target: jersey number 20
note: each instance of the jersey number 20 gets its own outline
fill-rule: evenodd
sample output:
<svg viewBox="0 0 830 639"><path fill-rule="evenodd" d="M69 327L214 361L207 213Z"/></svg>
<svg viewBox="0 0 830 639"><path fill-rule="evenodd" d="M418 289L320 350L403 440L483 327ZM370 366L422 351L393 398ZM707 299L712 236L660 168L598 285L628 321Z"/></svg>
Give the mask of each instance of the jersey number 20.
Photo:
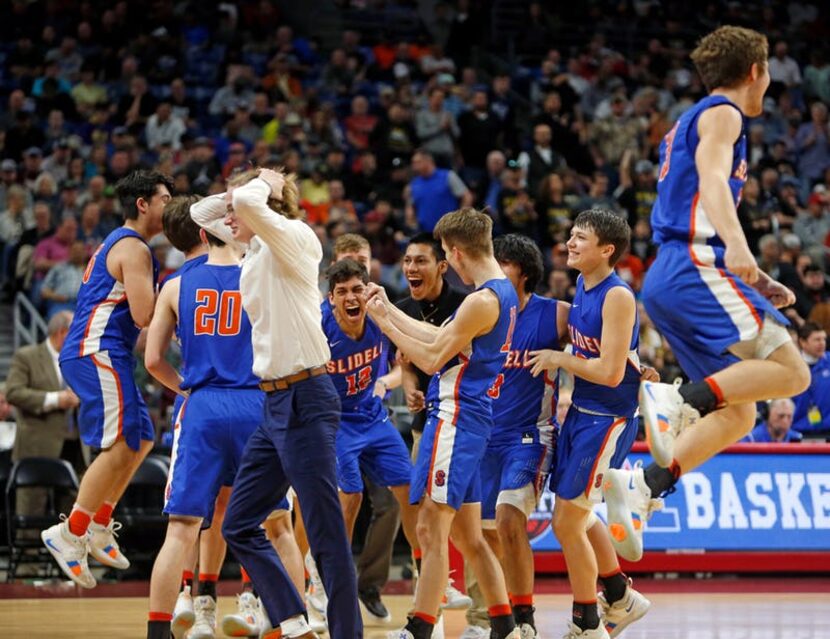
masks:
<svg viewBox="0 0 830 639"><path fill-rule="evenodd" d="M196 306L194 317L194 335L208 335L233 336L239 334L241 327L241 318L242 308L241 293L237 291L220 291L213 289L197 289L195 298Z"/></svg>

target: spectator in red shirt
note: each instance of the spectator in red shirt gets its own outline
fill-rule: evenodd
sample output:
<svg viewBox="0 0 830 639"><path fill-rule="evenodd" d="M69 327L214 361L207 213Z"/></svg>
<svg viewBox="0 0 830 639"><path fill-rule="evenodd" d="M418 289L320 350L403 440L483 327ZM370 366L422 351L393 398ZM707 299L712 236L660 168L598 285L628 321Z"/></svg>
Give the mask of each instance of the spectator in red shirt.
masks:
<svg viewBox="0 0 830 639"><path fill-rule="evenodd" d="M369 136L376 126L378 121L377 117L369 113L369 102L364 96L358 95L353 98L351 105L351 115L345 118L344 122L348 143L357 150L364 150L368 148L369 142Z"/></svg>

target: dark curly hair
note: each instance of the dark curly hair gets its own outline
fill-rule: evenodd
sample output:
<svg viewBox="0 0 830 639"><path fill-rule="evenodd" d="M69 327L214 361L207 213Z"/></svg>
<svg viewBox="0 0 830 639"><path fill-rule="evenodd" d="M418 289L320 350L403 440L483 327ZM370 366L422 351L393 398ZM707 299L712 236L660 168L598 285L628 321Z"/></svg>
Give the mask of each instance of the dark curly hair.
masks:
<svg viewBox="0 0 830 639"><path fill-rule="evenodd" d="M498 262L511 262L518 265L522 274L527 278L525 289L529 292L534 292L542 278L544 271L542 254L536 243L524 235L514 233L494 238L494 256Z"/></svg>

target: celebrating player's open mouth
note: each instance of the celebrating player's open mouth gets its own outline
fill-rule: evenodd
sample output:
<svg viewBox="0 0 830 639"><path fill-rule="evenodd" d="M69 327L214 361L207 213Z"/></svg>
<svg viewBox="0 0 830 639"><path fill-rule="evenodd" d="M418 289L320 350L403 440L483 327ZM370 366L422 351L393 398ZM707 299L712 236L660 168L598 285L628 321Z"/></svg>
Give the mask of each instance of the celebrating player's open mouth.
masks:
<svg viewBox="0 0 830 639"><path fill-rule="evenodd" d="M345 312L348 317L352 319L356 319L360 317L361 313L361 305L358 303L351 305L347 304L345 307Z"/></svg>
<svg viewBox="0 0 830 639"><path fill-rule="evenodd" d="M420 291L423 284L423 280L419 278L407 278L410 288L412 292L416 292Z"/></svg>

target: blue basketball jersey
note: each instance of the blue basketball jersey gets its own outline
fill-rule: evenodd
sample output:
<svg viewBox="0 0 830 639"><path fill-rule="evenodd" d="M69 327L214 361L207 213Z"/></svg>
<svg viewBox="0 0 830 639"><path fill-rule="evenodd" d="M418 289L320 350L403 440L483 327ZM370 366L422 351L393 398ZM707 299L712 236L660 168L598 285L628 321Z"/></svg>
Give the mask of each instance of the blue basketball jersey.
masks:
<svg viewBox="0 0 830 639"><path fill-rule="evenodd" d="M367 315L363 336L358 340L352 339L342 331L335 317L333 308L327 300L321 305L322 317L322 327L328 341L332 356L326 367L341 400L342 420L365 421L367 426L377 420L387 415L381 398L373 395L376 380L388 371L388 360L390 352L389 342L374 322Z"/></svg>
<svg viewBox="0 0 830 639"><path fill-rule="evenodd" d="M638 354L639 334L639 321L635 314L635 321L630 341L630 347L625 374L622 382L614 388L590 382L575 376L573 395L573 404L583 409L610 416L627 417L633 416L638 406L638 392L641 374ZM588 291L585 290L583 276L578 276L575 296L569 314L568 328L575 356L587 359L599 358L600 354L603 323L602 318L602 310L606 296L611 289L619 286L631 290L629 286L614 272Z"/></svg>
<svg viewBox="0 0 830 639"><path fill-rule="evenodd" d="M672 240L723 247L723 241L719 238L700 201L699 194L699 177L695 161L695 155L699 141L697 128L699 117L705 110L720 105L729 105L740 111L737 106L724 96L713 95L704 98L684 113L664 139L660 147L660 169L657 187L657 199L653 207L651 221L655 243L660 244ZM733 148L732 171L728 182L737 207L747 174L746 149L746 119L741 112L743 124L741 133Z"/></svg>
<svg viewBox="0 0 830 639"><path fill-rule="evenodd" d="M427 394L427 408L430 413L436 411L439 419L456 425L460 422L469 430L488 435L492 429L493 417L492 399L487 391L492 387L503 366L511 347L511 341L518 313L518 299L514 288L508 278L487 280L478 290L489 289L498 297L500 309L499 318L491 331L475 338L464 350L449 360L431 380ZM455 319L455 311L448 321Z"/></svg>
<svg viewBox="0 0 830 639"><path fill-rule="evenodd" d="M161 285L162 288L168 282L178 277L199 265L206 263L208 256L205 252L205 254L186 260L179 268L164 279ZM179 340L179 331L180 327L177 323L175 330L176 339ZM181 396L177 395L177 401Z"/></svg>
<svg viewBox="0 0 830 639"><path fill-rule="evenodd" d="M108 235L87 264L78 295L74 317L60 355L61 361L95 354L102 351L118 354L131 355L140 331L132 319L124 285L112 276L107 268L108 253L117 242L130 236L145 241L136 231L121 226ZM154 287L158 278L159 264L153 255L152 260Z"/></svg>
<svg viewBox="0 0 830 639"><path fill-rule="evenodd" d="M536 426L542 433L551 432L555 424L558 395L558 374L548 372L535 378L531 375L528 361L530 351L545 349L560 350L557 326L557 300L545 298L532 294L525 308L518 313L510 348L502 369L488 393L493 400L493 416L494 426L491 438L491 444L503 441L515 441Z"/></svg>
<svg viewBox="0 0 830 639"><path fill-rule="evenodd" d="M184 389L195 389L206 386L228 388L257 388L258 378L252 373L253 355L250 321L242 306L242 299L239 287L241 268L235 265L215 265L204 263L188 269L180 277L180 287L178 304L179 320L179 334L183 362L182 373Z"/></svg>

